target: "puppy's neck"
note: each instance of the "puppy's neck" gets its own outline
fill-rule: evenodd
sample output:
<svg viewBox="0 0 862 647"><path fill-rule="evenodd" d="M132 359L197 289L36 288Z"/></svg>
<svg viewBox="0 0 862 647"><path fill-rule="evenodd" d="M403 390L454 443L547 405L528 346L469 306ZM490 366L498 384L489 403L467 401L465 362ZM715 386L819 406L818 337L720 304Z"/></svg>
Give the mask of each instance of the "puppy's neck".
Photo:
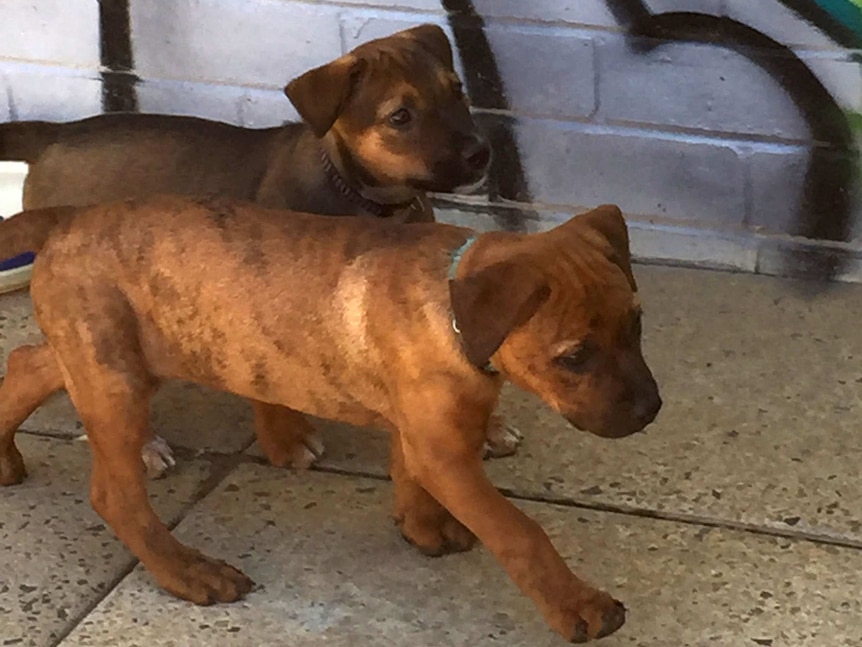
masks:
<svg viewBox="0 0 862 647"><path fill-rule="evenodd" d="M340 180L345 183L347 187L361 197L384 207L398 208L406 206L417 198L421 192L410 187L402 185L392 186L379 186L369 173L362 168L338 142L336 138L330 133L320 141L321 153L330 164Z"/></svg>

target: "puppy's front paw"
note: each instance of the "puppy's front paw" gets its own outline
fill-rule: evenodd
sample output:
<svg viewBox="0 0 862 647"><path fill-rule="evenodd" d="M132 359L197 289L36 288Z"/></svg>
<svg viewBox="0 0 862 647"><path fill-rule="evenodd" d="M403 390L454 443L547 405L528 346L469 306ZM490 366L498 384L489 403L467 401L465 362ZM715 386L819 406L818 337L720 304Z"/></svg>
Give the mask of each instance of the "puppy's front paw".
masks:
<svg viewBox="0 0 862 647"><path fill-rule="evenodd" d="M160 478L172 467L177 465L172 450L165 440L159 436L156 436L142 448L142 459L146 469L148 479L156 479Z"/></svg>
<svg viewBox="0 0 862 647"><path fill-rule="evenodd" d="M26 478L27 474L26 468L23 459L13 441L5 453L0 454L0 486L6 486L19 484Z"/></svg>
<svg viewBox="0 0 862 647"><path fill-rule="evenodd" d="M211 558L188 548L174 563L170 564L169 569L161 578L157 573L157 578L166 590L176 596L201 605L231 602L241 599L254 587L253 581L238 569L225 562Z"/></svg>
<svg viewBox="0 0 862 647"><path fill-rule="evenodd" d="M492 415L489 421L486 433L486 440L484 444L483 458L499 458L514 455L517 451L523 439L521 432L514 428L506 425L500 417L496 415Z"/></svg>
<svg viewBox="0 0 862 647"><path fill-rule="evenodd" d="M594 639L602 638L616 632L625 622L626 611L623 604L604 592L595 590L590 596L580 599L567 614L571 629L568 633L570 643L584 643Z"/></svg>
<svg viewBox="0 0 862 647"><path fill-rule="evenodd" d="M403 538L425 555L432 557L438 557L442 555L470 551L478 540L473 533L450 514L436 515L434 519L425 518L408 513L395 521L400 528Z"/></svg>

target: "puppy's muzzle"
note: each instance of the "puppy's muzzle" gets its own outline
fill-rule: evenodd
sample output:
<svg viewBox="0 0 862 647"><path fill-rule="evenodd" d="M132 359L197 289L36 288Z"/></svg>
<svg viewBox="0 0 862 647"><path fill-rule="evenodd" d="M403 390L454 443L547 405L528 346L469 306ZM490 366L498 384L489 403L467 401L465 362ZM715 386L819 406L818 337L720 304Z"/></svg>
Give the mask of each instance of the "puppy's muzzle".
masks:
<svg viewBox="0 0 862 647"><path fill-rule="evenodd" d="M564 416L572 425L579 429L588 431L596 435L607 438L622 438L644 430L651 423L655 420L663 404L657 385L654 379L650 376L648 380L644 381L633 396L605 410L604 415L600 414L596 417L592 417L575 414Z"/></svg>

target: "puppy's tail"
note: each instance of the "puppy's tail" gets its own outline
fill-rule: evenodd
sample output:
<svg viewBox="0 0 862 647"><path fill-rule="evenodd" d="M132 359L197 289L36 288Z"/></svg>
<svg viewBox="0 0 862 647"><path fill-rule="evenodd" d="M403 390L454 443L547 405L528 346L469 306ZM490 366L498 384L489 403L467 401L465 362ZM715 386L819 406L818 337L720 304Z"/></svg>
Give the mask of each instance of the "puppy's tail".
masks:
<svg viewBox="0 0 862 647"><path fill-rule="evenodd" d="M25 211L5 220L0 221L0 259L11 258L27 252L39 252L42 248L55 227L71 218L76 209L74 207L63 206Z"/></svg>
<svg viewBox="0 0 862 647"><path fill-rule="evenodd" d="M0 124L0 161L21 161L32 163L40 156L47 147L56 142L59 135L60 124L41 121L24 121L20 122L11 122Z"/></svg>

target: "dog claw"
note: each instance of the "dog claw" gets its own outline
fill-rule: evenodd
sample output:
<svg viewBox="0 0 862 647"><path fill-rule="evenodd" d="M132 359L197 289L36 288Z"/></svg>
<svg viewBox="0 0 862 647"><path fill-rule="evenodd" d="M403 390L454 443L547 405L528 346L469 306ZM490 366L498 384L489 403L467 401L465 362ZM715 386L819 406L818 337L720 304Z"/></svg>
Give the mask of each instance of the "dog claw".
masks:
<svg viewBox="0 0 862 647"><path fill-rule="evenodd" d="M149 479L156 479L161 477L172 467L176 465L176 461L173 455L171 448L165 440L159 436L156 436L142 448L142 457L146 470L147 475Z"/></svg>
<svg viewBox="0 0 862 647"><path fill-rule="evenodd" d="M602 620L602 626L596 638L602 638L614 632L622 626L625 622L626 608L621 602L614 600L614 608L605 613Z"/></svg>
<svg viewBox="0 0 862 647"><path fill-rule="evenodd" d="M576 644L586 643L589 639L588 632L588 626L586 622L580 619L576 625L575 631L573 636L570 642Z"/></svg>
<svg viewBox="0 0 862 647"><path fill-rule="evenodd" d="M291 452L292 456L287 460L283 466L298 470L306 470L313 466L325 454L325 447L323 442L317 434L309 434L304 438L302 442L297 444L293 451Z"/></svg>
<svg viewBox="0 0 862 647"><path fill-rule="evenodd" d="M523 439L523 435L520 431L513 427L505 425L500 420L495 417L489 423L483 450L483 459L500 458L514 455L517 451Z"/></svg>
<svg viewBox="0 0 862 647"><path fill-rule="evenodd" d="M318 459L324 455L325 451L325 446L321 438L316 434L309 434L305 439L305 445L314 455Z"/></svg>
<svg viewBox="0 0 862 647"><path fill-rule="evenodd" d="M596 591L596 595L579 610L573 631L568 641L577 644L589 642L590 640L603 638L615 632L625 623L626 609L622 603L610 597L607 593Z"/></svg>

